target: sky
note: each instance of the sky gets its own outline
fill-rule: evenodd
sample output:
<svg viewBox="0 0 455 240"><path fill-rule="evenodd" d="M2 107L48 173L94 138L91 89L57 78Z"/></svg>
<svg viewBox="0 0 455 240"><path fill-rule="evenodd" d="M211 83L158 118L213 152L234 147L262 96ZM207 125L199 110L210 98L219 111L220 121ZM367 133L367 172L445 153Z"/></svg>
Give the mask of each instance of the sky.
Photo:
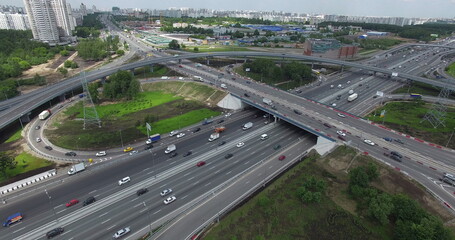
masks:
<svg viewBox="0 0 455 240"><path fill-rule="evenodd" d="M122 8L163 9L174 7L178 7L203 8L221 10L248 10L279 11L301 13L313 13L343 15L360 16L380 16L403 17L412 17L455 18L455 0L126 0L67 0L72 6L72 8L79 8L81 2L91 8L93 4L99 9L111 9L113 5ZM23 0L0 0L0 5L8 5L23 6Z"/></svg>

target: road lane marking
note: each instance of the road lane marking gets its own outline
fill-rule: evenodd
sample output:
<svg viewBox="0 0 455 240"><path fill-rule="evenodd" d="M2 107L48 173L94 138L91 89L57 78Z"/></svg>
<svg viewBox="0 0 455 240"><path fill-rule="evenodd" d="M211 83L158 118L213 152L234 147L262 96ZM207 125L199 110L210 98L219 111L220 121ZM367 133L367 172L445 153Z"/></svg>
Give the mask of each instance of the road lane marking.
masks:
<svg viewBox="0 0 455 240"><path fill-rule="evenodd" d="M153 213L153 215L156 214L161 211L161 209Z"/></svg>
<svg viewBox="0 0 455 240"><path fill-rule="evenodd" d="M200 182L198 181L197 181L192 184L195 185L196 185Z"/></svg>
<svg viewBox="0 0 455 240"><path fill-rule="evenodd" d="M138 213L142 213L146 211L148 211L146 210L148 209L144 208Z"/></svg>
<svg viewBox="0 0 455 240"><path fill-rule="evenodd" d="M117 226L115 225L113 225L110 227L106 229L109 230Z"/></svg>
<svg viewBox="0 0 455 240"><path fill-rule="evenodd" d="M194 176L190 178L189 177L188 181L194 179Z"/></svg>
<svg viewBox="0 0 455 240"><path fill-rule="evenodd" d="M211 182L210 182L206 184L203 186L205 187L211 184Z"/></svg>
<svg viewBox="0 0 455 240"><path fill-rule="evenodd" d="M14 233L18 232L24 229L25 229L25 227L21 227L23 228L20 228L12 232Z"/></svg>
<svg viewBox="0 0 455 240"><path fill-rule="evenodd" d="M248 161L243 164L246 165L250 162Z"/></svg>
<svg viewBox="0 0 455 240"><path fill-rule="evenodd" d="M231 172L230 170L229 172L224 175L227 175L231 173Z"/></svg>
<svg viewBox="0 0 455 240"><path fill-rule="evenodd" d="M64 209L62 210L55 213L58 214L65 211L67 209Z"/></svg>
<svg viewBox="0 0 455 240"><path fill-rule="evenodd" d="M186 195L180 199L184 199L189 196L187 195Z"/></svg>
<svg viewBox="0 0 455 240"><path fill-rule="evenodd" d="M89 195L90 195L96 192L98 190L96 190L89 192L88 196Z"/></svg>
<svg viewBox="0 0 455 240"><path fill-rule="evenodd" d="M191 174L191 172L189 172L183 175L184 177Z"/></svg>
<svg viewBox="0 0 455 240"><path fill-rule="evenodd" d="M129 201L132 202L138 199L139 198L135 198L131 200Z"/></svg>
<svg viewBox="0 0 455 240"><path fill-rule="evenodd" d="M148 172L147 175L150 174L154 173L154 171L150 171L152 172Z"/></svg>
<svg viewBox="0 0 455 240"><path fill-rule="evenodd" d="M133 207L137 207L142 205L144 204L140 203L136 205Z"/></svg>
<svg viewBox="0 0 455 240"><path fill-rule="evenodd" d="M210 170L216 167L217 166L214 166L210 168L208 169Z"/></svg>
<svg viewBox="0 0 455 240"><path fill-rule="evenodd" d="M102 214L98 217L102 217L108 214L109 214L109 210L108 212Z"/></svg>
<svg viewBox="0 0 455 240"><path fill-rule="evenodd" d="M110 218L106 220L101 222L101 224L103 224L111 220L111 218Z"/></svg>

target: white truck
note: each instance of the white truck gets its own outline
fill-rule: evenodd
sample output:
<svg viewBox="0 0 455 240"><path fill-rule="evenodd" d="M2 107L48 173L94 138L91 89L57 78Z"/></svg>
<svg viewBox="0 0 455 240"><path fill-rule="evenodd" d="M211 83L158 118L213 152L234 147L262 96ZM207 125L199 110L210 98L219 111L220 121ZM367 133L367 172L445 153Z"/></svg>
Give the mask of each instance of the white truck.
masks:
<svg viewBox="0 0 455 240"><path fill-rule="evenodd" d="M211 142L219 138L220 134L217 132L211 134L209 139L207 140Z"/></svg>
<svg viewBox="0 0 455 240"><path fill-rule="evenodd" d="M264 103L271 106L272 104L273 106L273 104L272 100L265 98L263 98L263 103Z"/></svg>
<svg viewBox="0 0 455 240"><path fill-rule="evenodd" d="M349 102L353 101L358 98L358 94L356 93L352 93L354 94L349 95L347 101L348 99L348 103Z"/></svg>
<svg viewBox="0 0 455 240"><path fill-rule="evenodd" d="M69 171L68 170L68 175L72 175L85 170L85 164L83 163L79 163L74 165L73 165Z"/></svg>
<svg viewBox="0 0 455 240"><path fill-rule="evenodd" d="M48 117L49 117L51 113L50 110L45 110L39 114L39 118L40 120L44 120Z"/></svg>
<svg viewBox="0 0 455 240"><path fill-rule="evenodd" d="M169 145L165 151L166 154L168 154L176 150L176 146L173 144L171 145Z"/></svg>
<svg viewBox="0 0 455 240"><path fill-rule="evenodd" d="M253 125L253 123L251 122L247 122L249 123L244 124L242 129L245 130L246 130L250 129Z"/></svg>

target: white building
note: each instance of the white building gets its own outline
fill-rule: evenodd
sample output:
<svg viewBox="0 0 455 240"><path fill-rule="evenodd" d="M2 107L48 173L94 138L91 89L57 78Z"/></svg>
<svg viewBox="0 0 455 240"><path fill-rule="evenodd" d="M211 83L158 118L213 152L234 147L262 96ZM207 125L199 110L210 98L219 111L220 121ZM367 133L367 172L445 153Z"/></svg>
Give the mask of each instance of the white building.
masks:
<svg viewBox="0 0 455 240"><path fill-rule="evenodd" d="M80 11L83 16L86 16L87 14L87 8L86 7L82 2L80 6Z"/></svg>
<svg viewBox="0 0 455 240"><path fill-rule="evenodd" d="M17 13L13 14L10 14L11 20L11 22L15 30L26 30L30 29L30 25L29 22L28 17L26 14L22 14Z"/></svg>
<svg viewBox="0 0 455 240"><path fill-rule="evenodd" d="M67 8L66 0L51 0L52 9L54 13L56 21L59 31L59 36L65 39L62 41L69 41L71 36L72 36L72 32L70 20Z"/></svg>

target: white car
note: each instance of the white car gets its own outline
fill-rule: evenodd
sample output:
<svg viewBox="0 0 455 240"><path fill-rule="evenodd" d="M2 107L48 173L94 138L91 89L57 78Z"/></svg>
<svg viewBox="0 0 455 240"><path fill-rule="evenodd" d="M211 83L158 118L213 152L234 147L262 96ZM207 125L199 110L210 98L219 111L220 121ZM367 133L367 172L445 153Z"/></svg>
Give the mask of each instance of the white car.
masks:
<svg viewBox="0 0 455 240"><path fill-rule="evenodd" d="M138 150L134 150L130 152L129 155L134 155L138 153Z"/></svg>
<svg viewBox="0 0 455 240"><path fill-rule="evenodd" d="M103 151L96 153L96 157L106 156L107 155L106 151Z"/></svg>
<svg viewBox="0 0 455 240"><path fill-rule="evenodd" d="M364 139L364 143L368 144L369 145L373 146L376 144L370 140L366 139Z"/></svg>
<svg viewBox="0 0 455 240"><path fill-rule="evenodd" d="M177 130L173 130L175 131L171 131L169 134L170 137L171 135L171 137L179 133L179 131Z"/></svg>
<svg viewBox="0 0 455 240"><path fill-rule="evenodd" d="M185 136L185 133L181 133L177 135L177 138L181 138Z"/></svg>
<svg viewBox="0 0 455 240"><path fill-rule="evenodd" d="M228 113L224 116L227 117L228 117L232 115L231 113Z"/></svg>
<svg viewBox="0 0 455 240"><path fill-rule="evenodd" d="M236 146L239 148L244 146L244 142L239 142Z"/></svg>
<svg viewBox="0 0 455 240"><path fill-rule="evenodd" d="M163 197L173 192L173 190L169 188L170 189L165 189L159 194Z"/></svg>
<svg viewBox="0 0 455 240"><path fill-rule="evenodd" d="M36 138L36 142L41 142L41 139L40 138Z"/></svg>
<svg viewBox="0 0 455 240"><path fill-rule="evenodd" d="M124 228L116 232L113 236L116 240L117 239L125 235L130 232L130 228L129 227L125 227L127 228Z"/></svg>
<svg viewBox="0 0 455 240"><path fill-rule="evenodd" d="M131 180L129 176L128 176L126 177L125 177L122 179L118 181L118 185L120 186L130 181Z"/></svg>
<svg viewBox="0 0 455 240"><path fill-rule="evenodd" d="M176 197L174 196L172 196L168 198L163 201L165 203L163 204L167 204L171 203L176 200Z"/></svg>
<svg viewBox="0 0 455 240"><path fill-rule="evenodd" d="M337 134L341 136L347 136L345 135L347 134L342 131L337 131Z"/></svg>
<svg viewBox="0 0 455 240"><path fill-rule="evenodd" d="M337 115L342 118L345 118L346 116L344 114L338 113Z"/></svg>

